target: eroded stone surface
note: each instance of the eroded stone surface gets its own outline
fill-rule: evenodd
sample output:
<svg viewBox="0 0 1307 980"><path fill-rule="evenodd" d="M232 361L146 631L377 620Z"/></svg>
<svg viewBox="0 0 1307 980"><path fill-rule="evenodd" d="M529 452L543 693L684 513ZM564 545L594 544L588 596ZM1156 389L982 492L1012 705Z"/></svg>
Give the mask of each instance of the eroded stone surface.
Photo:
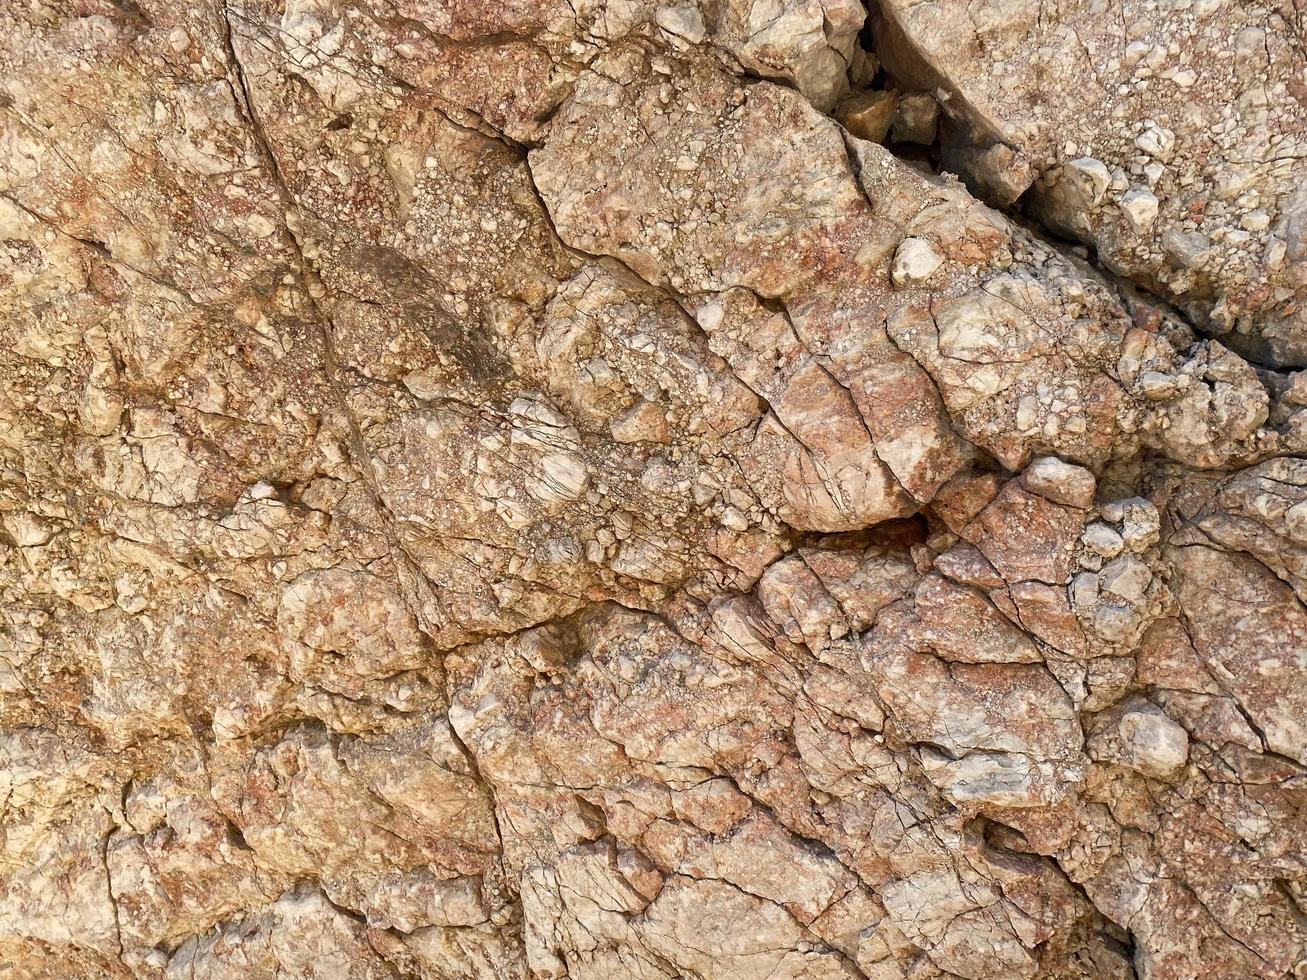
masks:
<svg viewBox="0 0 1307 980"><path fill-rule="evenodd" d="M1059 232L1090 243L1110 268L1172 299L1231 347L1275 364L1301 367L1307 357L1307 323L1303 318L1307 271L1303 229L1307 214L1303 177L1307 140L1307 84L1304 80L1303 10L1295 4L1214 0L1149 5L1122 0L1071 0L1050 17L1036 1L977 5L958 0L887 0L879 4L883 59L906 88L942 92L944 111L955 123L946 137L948 163L1006 203L1030 189L1030 211Z"/></svg>
<svg viewBox="0 0 1307 980"><path fill-rule="evenodd" d="M1305 969L1302 787L1307 764L1307 385L1301 367L1301 12L1206 0L1170 5L882 3L873 21L855 0L137 2L0 7L0 973L7 977L709 978L1290 977ZM1092 243L1098 268L1044 231ZM1039 65L1095 84L1046 85Z"/></svg>

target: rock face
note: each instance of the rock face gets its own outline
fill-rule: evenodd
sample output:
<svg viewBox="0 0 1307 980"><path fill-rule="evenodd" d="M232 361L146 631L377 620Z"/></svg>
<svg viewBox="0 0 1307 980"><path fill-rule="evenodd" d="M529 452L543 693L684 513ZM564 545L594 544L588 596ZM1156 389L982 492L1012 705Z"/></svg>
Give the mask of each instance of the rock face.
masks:
<svg viewBox="0 0 1307 980"><path fill-rule="evenodd" d="M1307 148L1307 92L1301 4L1259 0L1200 0L1141 4L1130 0L1063 0L1051 15L1038 0L1019 0L979 5L960 0L879 0L876 31L883 62L908 88L937 91L949 122L944 157L983 193L1008 204L1028 192L1028 210L1052 229L1090 244L1109 270L1138 282L1183 308L1203 330L1253 358L1298 367L1307 365L1307 187L1302 177Z"/></svg>
<svg viewBox="0 0 1307 980"><path fill-rule="evenodd" d="M869 978L1283 978L1307 973L1307 131L1303 7L1231 0L1015 2L804 0L205 0L0 3L0 976L18 978Z"/></svg>

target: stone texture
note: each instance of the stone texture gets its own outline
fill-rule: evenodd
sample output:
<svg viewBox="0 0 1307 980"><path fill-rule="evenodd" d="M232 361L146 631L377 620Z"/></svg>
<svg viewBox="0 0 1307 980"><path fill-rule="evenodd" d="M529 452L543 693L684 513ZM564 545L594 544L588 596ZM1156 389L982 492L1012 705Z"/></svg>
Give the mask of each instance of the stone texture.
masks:
<svg viewBox="0 0 1307 980"><path fill-rule="evenodd" d="M1029 211L1054 229L1092 245L1107 266L1170 299L1227 345L1259 360L1290 367L1307 364L1307 323L1303 321L1307 270L1303 230L1307 215L1302 162L1307 149L1307 91L1302 75L1303 10L1296 4L1215 0L1149 5L1123 0L1070 0L1049 17L1037 2L992 3L979 11L963 0L886 0L878 5L878 52L904 89L947 93L942 105L952 125L945 137L945 159L983 192L1007 204L1029 189Z"/></svg>
<svg viewBox="0 0 1307 980"><path fill-rule="evenodd" d="M1228 0L1038 4L829 0L205 0L193 2L0 3L0 976L19 978L730 978L1283 978L1307 971L1303 787L1307 769L1307 342L1304 338L1303 11Z"/></svg>

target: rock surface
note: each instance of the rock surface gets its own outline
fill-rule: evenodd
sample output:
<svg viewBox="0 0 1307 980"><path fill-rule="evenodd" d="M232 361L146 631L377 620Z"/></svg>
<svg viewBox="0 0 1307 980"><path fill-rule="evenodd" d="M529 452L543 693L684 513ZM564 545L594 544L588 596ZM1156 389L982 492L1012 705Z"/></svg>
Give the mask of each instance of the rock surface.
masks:
<svg viewBox="0 0 1307 980"><path fill-rule="evenodd" d="M805 978L1285 978L1307 970L1307 60L1303 6L1226 0L1014 2L806 0L92 0L0 5L0 976L17 978Z"/></svg>

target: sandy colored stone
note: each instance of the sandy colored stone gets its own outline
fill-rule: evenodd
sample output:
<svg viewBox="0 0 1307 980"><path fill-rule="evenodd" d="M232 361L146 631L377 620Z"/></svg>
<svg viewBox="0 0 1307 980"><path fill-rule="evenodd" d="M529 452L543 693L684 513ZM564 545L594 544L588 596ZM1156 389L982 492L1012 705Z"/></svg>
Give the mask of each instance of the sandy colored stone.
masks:
<svg viewBox="0 0 1307 980"><path fill-rule="evenodd" d="M1302 16L1290 7L1202 0L1160 6L828 0L240 0L173 3L0 4L0 975L21 980L264 978L847 980L1297 976L1303 969L1307 634L1307 374L1302 367Z"/></svg>

